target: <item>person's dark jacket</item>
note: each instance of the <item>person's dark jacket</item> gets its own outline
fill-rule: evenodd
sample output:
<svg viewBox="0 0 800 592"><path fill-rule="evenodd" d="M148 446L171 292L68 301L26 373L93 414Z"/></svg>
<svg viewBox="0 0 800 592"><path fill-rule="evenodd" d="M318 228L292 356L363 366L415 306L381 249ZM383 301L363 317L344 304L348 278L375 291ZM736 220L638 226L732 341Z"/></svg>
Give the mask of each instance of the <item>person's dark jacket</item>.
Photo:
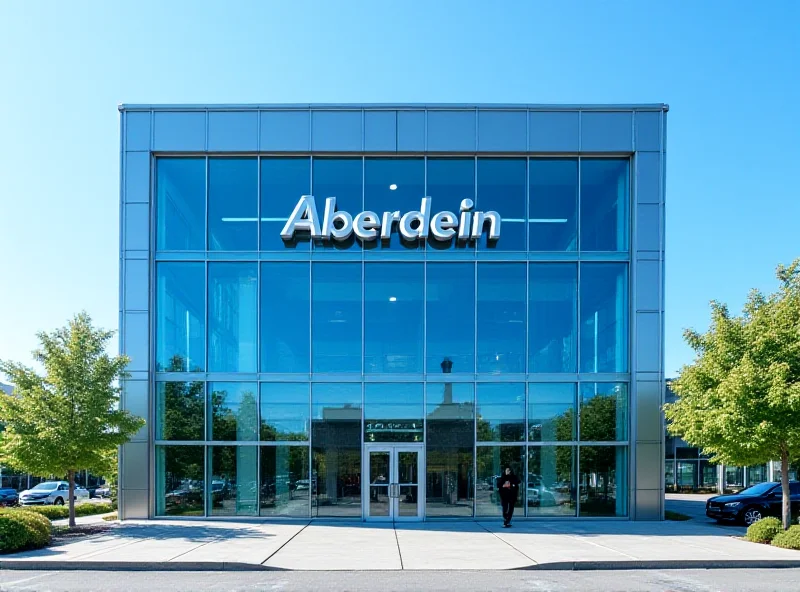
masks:
<svg viewBox="0 0 800 592"><path fill-rule="evenodd" d="M518 477L512 472L511 474L507 475L504 474L497 478L497 486L501 498L511 500L516 500L518 493L520 481ZM506 482L510 483L510 487L506 488L504 486Z"/></svg>

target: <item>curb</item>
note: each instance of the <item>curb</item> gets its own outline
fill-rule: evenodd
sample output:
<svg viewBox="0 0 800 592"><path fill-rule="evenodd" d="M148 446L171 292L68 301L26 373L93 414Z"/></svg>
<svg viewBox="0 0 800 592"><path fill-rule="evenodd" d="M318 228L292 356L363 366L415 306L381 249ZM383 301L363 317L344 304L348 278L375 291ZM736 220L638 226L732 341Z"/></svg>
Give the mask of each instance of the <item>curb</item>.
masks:
<svg viewBox="0 0 800 592"><path fill-rule="evenodd" d="M216 562L212 561L190 562L167 562L147 561L143 562L131 561L94 561L4 560L0 560L0 570L19 570L48 571L52 570L111 571L290 571L285 569L258 564L238 562Z"/></svg>

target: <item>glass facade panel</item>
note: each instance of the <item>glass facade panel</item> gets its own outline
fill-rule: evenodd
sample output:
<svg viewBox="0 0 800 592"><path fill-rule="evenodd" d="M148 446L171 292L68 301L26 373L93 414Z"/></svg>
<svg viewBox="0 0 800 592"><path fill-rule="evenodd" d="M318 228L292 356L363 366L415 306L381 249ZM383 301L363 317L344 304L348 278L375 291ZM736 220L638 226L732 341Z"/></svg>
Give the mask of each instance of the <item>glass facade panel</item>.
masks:
<svg viewBox="0 0 800 592"><path fill-rule="evenodd" d="M577 507L575 481L577 455L573 446L543 446L528 448L528 474L526 490L526 497L529 516L575 516Z"/></svg>
<svg viewBox="0 0 800 592"><path fill-rule="evenodd" d="M469 517L473 516L474 484L473 452L475 427L474 385L470 383L429 383L427 387L427 426L426 449L427 476L426 515L432 517Z"/></svg>
<svg viewBox="0 0 800 592"><path fill-rule="evenodd" d="M258 299L256 263L208 263L209 365L209 372L255 372L257 368L257 305Z"/></svg>
<svg viewBox="0 0 800 592"><path fill-rule="evenodd" d="M261 263L260 291L261 295L260 313L261 333L261 371L275 373L308 373L310 364L310 270L309 263L281 262Z"/></svg>
<svg viewBox="0 0 800 592"><path fill-rule="evenodd" d="M511 442L525 440L525 385L521 383L486 383L477 385L477 440L481 442Z"/></svg>
<svg viewBox="0 0 800 592"><path fill-rule="evenodd" d="M576 385L569 383L540 383L528 385L528 440L534 442L573 441L577 439Z"/></svg>
<svg viewBox="0 0 800 592"><path fill-rule="evenodd" d="M627 516L627 448L619 446L581 446L579 450L580 468L579 482L580 488L580 516Z"/></svg>
<svg viewBox="0 0 800 592"><path fill-rule="evenodd" d="M205 263L166 262L157 264L156 327L156 367L159 371L176 372L199 372L205 370Z"/></svg>
<svg viewBox="0 0 800 592"><path fill-rule="evenodd" d="M260 388L260 441L307 441L309 436L309 416L310 398L309 385L305 383L261 383Z"/></svg>
<svg viewBox="0 0 800 592"><path fill-rule="evenodd" d="M361 516L361 413L362 387L360 383L337 383L327 384L317 383L312 385L312 462L313 470L311 478L312 504L313 517Z"/></svg>
<svg viewBox="0 0 800 592"><path fill-rule="evenodd" d="M628 284L627 263L582 263L580 270L580 314L581 318L580 371L589 373L602 372L626 372L628 368Z"/></svg>
<svg viewBox="0 0 800 592"><path fill-rule="evenodd" d="M401 214L412 211L419 211L422 199L425 195L425 171L424 158L366 158L364 174L365 178L364 210L373 212L380 216L385 212L399 211ZM379 248L402 249L418 249L420 246L418 241L411 242L402 240L395 225L389 241L371 241L365 244L366 248L375 249Z"/></svg>
<svg viewBox="0 0 800 592"><path fill-rule="evenodd" d="M578 271L576 264L530 263L529 268L529 317L528 321L529 365L529 373L554 373L575 372L577 368L577 319Z"/></svg>
<svg viewBox="0 0 800 592"><path fill-rule="evenodd" d="M284 241L280 236L281 231L301 196L311 194L311 161L309 157L299 158L261 158L261 192L260 201L261 213L260 248L264 251L284 251L291 248L300 251L308 251L310 247L310 237L299 238L300 233L290 241Z"/></svg>
<svg viewBox="0 0 800 592"><path fill-rule="evenodd" d="M627 439L628 429L628 404L627 385L622 383L582 383L580 387L580 440L586 442L615 441L623 441Z"/></svg>
<svg viewBox="0 0 800 592"><path fill-rule="evenodd" d="M526 275L527 271L525 263L478 263L477 296L477 346L478 350L477 371L484 373L525 373Z"/></svg>
<svg viewBox="0 0 800 592"><path fill-rule="evenodd" d="M220 441L254 441L258 439L257 383L229 382L209 383L210 401L210 426L209 440Z"/></svg>
<svg viewBox="0 0 800 592"><path fill-rule="evenodd" d="M309 450L307 446L261 446L260 451L260 515L299 518L308 518L310 509L310 484L308 476L309 466Z"/></svg>
<svg viewBox="0 0 800 592"><path fill-rule="evenodd" d="M312 268L312 372L361 372L362 322L362 265L358 263L313 263Z"/></svg>
<svg viewBox="0 0 800 592"><path fill-rule="evenodd" d="M204 460L205 455L204 446L156 446L156 516L203 516L205 512Z"/></svg>
<svg viewBox="0 0 800 592"><path fill-rule="evenodd" d="M519 492L514 507L520 509L524 507L525 491L524 484L525 446L478 446L477 451L477 483L475 515L480 517L491 516L502 516L502 508L496 480L504 473L506 467L510 467L512 471L520 480ZM522 517L522 512L518 510L518 517Z"/></svg>
<svg viewBox="0 0 800 592"><path fill-rule="evenodd" d="M205 382L163 382L157 384L156 393L156 408L155 439L160 440L204 440Z"/></svg>
<svg viewBox="0 0 800 592"><path fill-rule="evenodd" d="M157 236L157 249L162 250L203 251L205 244L206 188L206 158L159 158L157 162L156 198Z"/></svg>
<svg viewBox="0 0 800 592"><path fill-rule="evenodd" d="M313 165L313 191L321 224L327 198L335 197L337 210L348 212L353 216L362 211L363 195L363 167L361 158L314 158ZM315 241L315 247L324 249L333 248L347 250L360 250L360 245L356 242L354 233L347 241Z"/></svg>
<svg viewBox="0 0 800 592"><path fill-rule="evenodd" d="M212 251L228 251L243 250L254 251L258 249L258 166L256 158L210 158L209 162L208 221L208 249Z"/></svg>
<svg viewBox="0 0 800 592"><path fill-rule="evenodd" d="M423 387L421 383L389 383L385 384L367 383L365 387L364 430L364 442L421 442L424 435L423 404Z"/></svg>
<svg viewBox="0 0 800 592"><path fill-rule="evenodd" d="M429 263L427 267L426 324L427 354L426 360L428 373L435 373L440 368L449 368L448 372L465 373L473 373L475 366L475 265L471 263Z"/></svg>
<svg viewBox="0 0 800 592"><path fill-rule="evenodd" d="M209 448L209 459L210 463L209 472L211 481L210 494L211 501L210 516L251 516L257 514L258 478L258 447L252 446L214 446Z"/></svg>
<svg viewBox="0 0 800 592"><path fill-rule="evenodd" d="M499 251L526 251L526 174L527 164L525 159L515 158L477 158L477 192L476 209L483 211L498 211L502 217L501 232L501 241L488 241L488 234L482 235L478 245L478 249L495 249Z"/></svg>
<svg viewBox="0 0 800 592"><path fill-rule="evenodd" d="M529 165L529 250L534 251L577 251L578 187L578 159L531 159Z"/></svg>
<svg viewBox="0 0 800 592"><path fill-rule="evenodd" d="M630 196L630 184L629 159L593 158L585 158L580 161L580 202L581 228L580 247L581 251L627 251L629 239L628 215Z"/></svg>
<svg viewBox="0 0 800 592"><path fill-rule="evenodd" d="M365 263L364 312L365 321L364 336L365 373L423 373L424 267L422 263Z"/></svg>
<svg viewBox="0 0 800 592"><path fill-rule="evenodd" d="M458 215L462 200L469 199L475 203L475 160L471 158L429 158L427 162L427 194L432 200L432 208L434 212L448 211ZM428 243L428 248L432 249L453 251L474 250L473 246L465 241L439 241L431 239Z"/></svg>

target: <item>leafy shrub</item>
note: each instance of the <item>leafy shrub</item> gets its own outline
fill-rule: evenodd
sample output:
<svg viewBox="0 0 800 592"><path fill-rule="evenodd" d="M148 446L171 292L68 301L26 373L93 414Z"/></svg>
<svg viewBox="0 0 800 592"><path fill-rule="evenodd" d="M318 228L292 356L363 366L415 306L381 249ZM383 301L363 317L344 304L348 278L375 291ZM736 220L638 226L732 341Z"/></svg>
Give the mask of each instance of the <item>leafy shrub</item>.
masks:
<svg viewBox="0 0 800 592"><path fill-rule="evenodd" d="M773 517L768 517L754 523L747 528L746 539L752 542L761 543L769 543L783 530L781 521L777 518Z"/></svg>
<svg viewBox="0 0 800 592"><path fill-rule="evenodd" d="M112 503L84 503L76 506L75 510L76 512L76 516L85 516L108 513L112 511Z"/></svg>
<svg viewBox="0 0 800 592"><path fill-rule="evenodd" d="M42 514L52 520L61 519L65 519L69 517L69 507L65 505L63 506L28 506L24 507L25 510L34 513ZM112 503L83 503L75 505L75 513L76 517L107 513L112 511Z"/></svg>
<svg viewBox="0 0 800 592"><path fill-rule="evenodd" d="M0 552L12 552L27 549L36 549L44 547L50 543L51 531L51 524L49 519L42 515L18 509L0 510Z"/></svg>
<svg viewBox="0 0 800 592"><path fill-rule="evenodd" d="M788 530L778 533L772 540L772 545L783 548L789 549L800 550L800 525L793 525Z"/></svg>

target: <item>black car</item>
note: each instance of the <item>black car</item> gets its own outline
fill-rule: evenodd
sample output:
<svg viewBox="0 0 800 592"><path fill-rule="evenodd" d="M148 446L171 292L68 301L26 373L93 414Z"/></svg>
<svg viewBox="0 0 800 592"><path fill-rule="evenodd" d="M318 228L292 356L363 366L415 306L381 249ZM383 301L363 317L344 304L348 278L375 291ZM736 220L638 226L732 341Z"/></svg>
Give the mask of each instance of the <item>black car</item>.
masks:
<svg viewBox="0 0 800 592"><path fill-rule="evenodd" d="M0 507L9 506L14 506L18 505L19 499L18 493L15 489L11 488L0 488Z"/></svg>
<svg viewBox="0 0 800 592"><path fill-rule="evenodd" d="M706 515L718 521L734 521L748 526L761 519L768 516L780 517L782 513L782 490L780 482L765 482L747 488L736 494L716 496L709 499L706 504ZM790 485L791 513L794 517L800 512L800 482L791 480Z"/></svg>

